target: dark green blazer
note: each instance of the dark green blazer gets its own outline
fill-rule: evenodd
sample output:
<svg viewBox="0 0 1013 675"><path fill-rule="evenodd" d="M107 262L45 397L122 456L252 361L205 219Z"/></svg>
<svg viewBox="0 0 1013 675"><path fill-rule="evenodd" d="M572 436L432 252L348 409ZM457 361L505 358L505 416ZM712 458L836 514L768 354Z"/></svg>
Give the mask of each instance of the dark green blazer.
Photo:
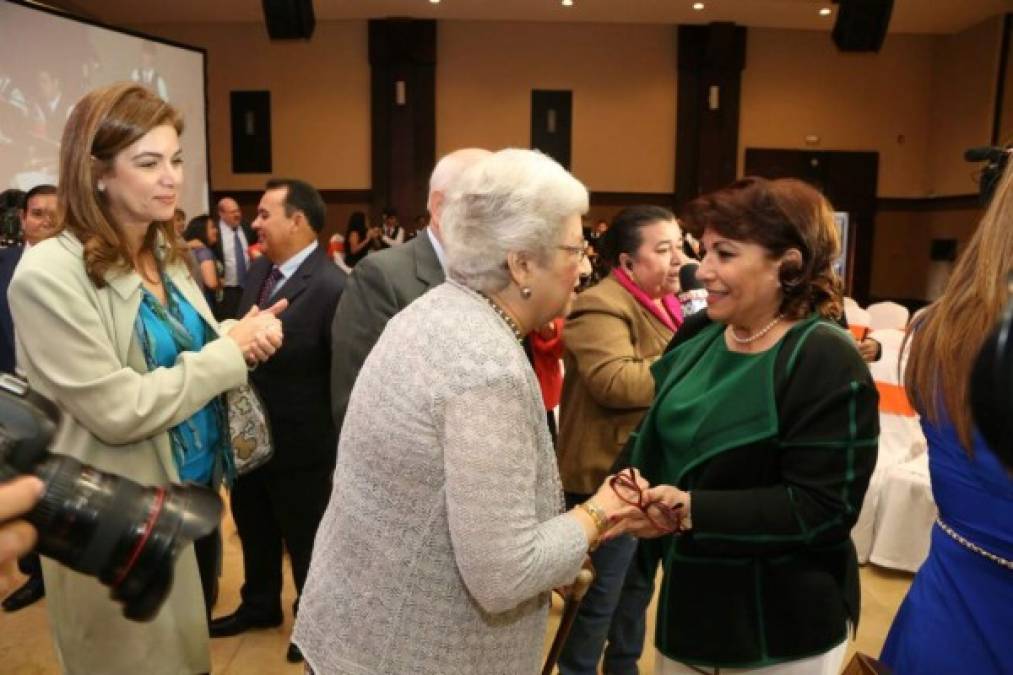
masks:
<svg viewBox="0 0 1013 675"><path fill-rule="evenodd" d="M632 461L652 484L671 483L692 494L693 529L686 534L647 542L641 547L640 563L652 569L661 557L665 574L657 622L656 645L668 657L689 664L734 667L758 667L820 654L846 639L848 625L857 625L860 599L856 555L850 536L876 461L878 432L878 395L868 370L849 336L840 328L813 317L794 326L776 348L768 400L774 403L770 433L757 437L755 424L751 430L752 440L735 443L735 433L720 416L714 422L720 433L700 434L700 447L677 451L658 445L657 421L679 394L680 378L694 378L693 362L722 339L723 325L711 323L703 312L687 320L655 368L659 394L632 444ZM747 392L728 390L721 404L731 418L748 419L737 411L743 400L765 400ZM679 454L681 463L672 463L672 454Z"/></svg>

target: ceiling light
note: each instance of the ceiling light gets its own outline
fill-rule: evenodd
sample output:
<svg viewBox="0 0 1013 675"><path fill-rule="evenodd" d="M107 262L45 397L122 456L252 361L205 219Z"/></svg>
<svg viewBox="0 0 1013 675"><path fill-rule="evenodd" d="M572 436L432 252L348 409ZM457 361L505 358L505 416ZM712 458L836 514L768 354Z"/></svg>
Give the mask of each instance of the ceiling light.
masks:
<svg viewBox="0 0 1013 675"><path fill-rule="evenodd" d="M831 8L827 7L824 7L819 10L819 14L822 16L830 16L832 12Z"/></svg>
<svg viewBox="0 0 1013 675"><path fill-rule="evenodd" d="M573 6L573 0L562 0L562 5L568 7Z"/></svg>
<svg viewBox="0 0 1013 675"><path fill-rule="evenodd" d="M699 11L703 10L705 7L704 3L700 2L697 2L692 5L692 9Z"/></svg>
<svg viewBox="0 0 1013 675"><path fill-rule="evenodd" d="M440 2L440 0L430 0L428 1L432 4L439 4Z"/></svg>

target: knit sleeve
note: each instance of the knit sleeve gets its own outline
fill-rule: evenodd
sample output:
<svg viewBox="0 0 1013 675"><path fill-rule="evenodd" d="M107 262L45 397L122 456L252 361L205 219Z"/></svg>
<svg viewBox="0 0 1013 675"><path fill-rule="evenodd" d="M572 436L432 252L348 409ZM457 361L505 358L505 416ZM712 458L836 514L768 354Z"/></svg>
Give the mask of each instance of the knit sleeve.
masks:
<svg viewBox="0 0 1013 675"><path fill-rule="evenodd" d="M541 593L573 581L587 550L586 536L577 520L565 513L540 522L537 515L538 486L538 435L529 409L533 402L518 393L525 389L512 378L504 377L460 391L443 403L442 423L448 520L455 558L466 587L483 610L494 613L506 611Z"/></svg>

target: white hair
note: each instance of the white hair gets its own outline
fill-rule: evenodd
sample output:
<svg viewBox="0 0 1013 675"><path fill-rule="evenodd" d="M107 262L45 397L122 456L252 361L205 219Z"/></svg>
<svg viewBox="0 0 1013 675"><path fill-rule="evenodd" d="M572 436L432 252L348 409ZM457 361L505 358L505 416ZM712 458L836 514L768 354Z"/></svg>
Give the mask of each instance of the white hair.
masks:
<svg viewBox="0 0 1013 675"><path fill-rule="evenodd" d="M448 275L472 289L488 293L499 291L511 282L506 261L509 252L527 252L540 261L547 260L549 252L560 242L564 221L571 216L585 213L588 208L588 191L583 185L555 161L540 152L522 149L506 149L495 153L468 168L453 185L443 210L443 234Z"/></svg>

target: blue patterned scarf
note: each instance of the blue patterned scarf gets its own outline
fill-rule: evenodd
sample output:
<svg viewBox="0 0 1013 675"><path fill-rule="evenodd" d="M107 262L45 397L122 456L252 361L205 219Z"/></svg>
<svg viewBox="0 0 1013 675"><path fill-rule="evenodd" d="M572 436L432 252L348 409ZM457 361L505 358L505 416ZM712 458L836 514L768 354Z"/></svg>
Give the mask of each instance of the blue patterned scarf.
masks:
<svg viewBox="0 0 1013 675"><path fill-rule="evenodd" d="M199 344L186 328L176 297L180 292L165 275L161 274L163 286L166 290L167 304L163 305L153 294L142 286L142 302L163 324L170 334L178 353L198 350L218 337L205 320L201 321L204 331ZM227 486L231 486L236 476L235 463L228 432L229 428L224 405L220 396L211 401L220 432L218 447L213 450L217 470L211 474L221 473ZM173 459L177 472L181 471L186 454L191 451L200 450L201 438L191 418L169 429ZM159 367L155 357L157 349L154 337L149 334L139 310L135 322L135 332L140 343L149 372ZM184 425L190 430L190 434L183 434Z"/></svg>

